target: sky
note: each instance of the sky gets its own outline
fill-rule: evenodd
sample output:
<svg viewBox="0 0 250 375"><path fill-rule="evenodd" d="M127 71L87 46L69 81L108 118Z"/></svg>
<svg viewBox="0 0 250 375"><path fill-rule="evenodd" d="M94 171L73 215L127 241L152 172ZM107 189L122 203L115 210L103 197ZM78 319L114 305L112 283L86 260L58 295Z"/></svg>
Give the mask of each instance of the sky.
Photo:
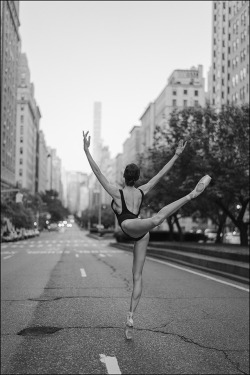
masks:
<svg viewBox="0 0 250 375"><path fill-rule="evenodd" d="M149 103L154 101L166 85L168 78L175 69L189 69L193 66L203 65L203 75L207 84L207 75L211 62L212 18L212 1L20 1L20 22L21 52L27 55L32 81L35 87L35 98L41 112L40 129L44 132L47 145L56 149L65 169L88 173L91 171L83 150L82 133L83 129L93 135L93 119L94 101L102 102L101 137L104 145L109 147L112 158L123 150L123 145L134 125L140 125L140 118Z"/></svg>

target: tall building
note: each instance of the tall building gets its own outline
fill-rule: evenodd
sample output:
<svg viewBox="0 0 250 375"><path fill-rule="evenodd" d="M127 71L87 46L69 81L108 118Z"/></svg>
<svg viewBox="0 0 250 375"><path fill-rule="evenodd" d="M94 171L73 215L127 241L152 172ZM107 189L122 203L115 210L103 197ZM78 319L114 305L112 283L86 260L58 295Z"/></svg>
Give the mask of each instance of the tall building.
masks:
<svg viewBox="0 0 250 375"><path fill-rule="evenodd" d="M141 152L145 149L149 148L153 146L153 136L156 126L163 128L168 128L170 115L173 110L188 107L204 106L206 101L205 94L205 80L203 76L203 68L201 64L197 67L199 68L191 67L191 69L183 70L178 69L173 71L168 80L167 84L158 96L155 101L149 104L140 119L141 121Z"/></svg>
<svg viewBox="0 0 250 375"><path fill-rule="evenodd" d="M237 104L241 104L245 102L249 102L249 1L213 1L212 24L212 62L210 78L210 104L219 109L224 105L232 103Z"/></svg>
<svg viewBox="0 0 250 375"><path fill-rule="evenodd" d="M40 130L39 133L39 148L38 146L39 154L39 158L38 177L38 192L43 192L44 194L47 189L46 182L47 184L47 158L48 152L44 134L42 130Z"/></svg>
<svg viewBox="0 0 250 375"><path fill-rule="evenodd" d="M58 197L61 201L63 198L63 194L62 187L63 189L62 180L62 166L61 159L57 156L56 149L52 148L48 146L47 149L48 153L47 154L47 180L46 185L47 189L45 190L53 190L57 192L58 193Z"/></svg>
<svg viewBox="0 0 250 375"><path fill-rule="evenodd" d="M89 194L88 189L88 178L87 174L75 171L70 171L68 172L67 173L67 207L72 214L75 213L80 217L82 212L88 205Z"/></svg>
<svg viewBox="0 0 250 375"><path fill-rule="evenodd" d="M123 172L127 164L133 163L137 163L138 153L139 155L142 150L141 149L141 126L136 125L131 129L130 133L130 137L126 139L126 140L123 144Z"/></svg>
<svg viewBox="0 0 250 375"><path fill-rule="evenodd" d="M93 157L97 164L99 165L99 164L101 157L101 113L102 107L101 102L95 102L94 105L94 112L93 131L93 141L92 139L93 145Z"/></svg>
<svg viewBox="0 0 250 375"><path fill-rule="evenodd" d="M29 190L33 195L38 189L38 142L37 138L39 133L39 125L41 114L38 106L37 106L34 94L34 86L30 79L30 72L26 55L27 54L21 53L19 58L18 73L17 105L16 122L16 159L15 163L16 165L16 180L20 186Z"/></svg>
<svg viewBox="0 0 250 375"><path fill-rule="evenodd" d="M15 186L15 164L16 142L16 119L17 97L18 62L19 56L19 41L20 43L19 28L20 24L19 19L19 1L0 1L1 13L1 188L7 189Z"/></svg>

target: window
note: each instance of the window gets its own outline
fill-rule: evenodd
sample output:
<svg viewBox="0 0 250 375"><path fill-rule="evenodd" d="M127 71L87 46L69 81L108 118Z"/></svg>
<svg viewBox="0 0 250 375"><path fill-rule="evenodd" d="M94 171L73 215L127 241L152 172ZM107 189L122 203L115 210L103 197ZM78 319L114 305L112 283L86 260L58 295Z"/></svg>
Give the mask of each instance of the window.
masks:
<svg viewBox="0 0 250 375"><path fill-rule="evenodd" d="M172 104L173 108L174 107L178 104L177 103L176 99L173 99Z"/></svg>
<svg viewBox="0 0 250 375"><path fill-rule="evenodd" d="M184 100L183 102L183 106L186 107L187 107L187 100Z"/></svg>
<svg viewBox="0 0 250 375"><path fill-rule="evenodd" d="M221 82L222 86L224 86L224 80L223 78Z"/></svg>
<svg viewBox="0 0 250 375"><path fill-rule="evenodd" d="M223 65L222 67L222 73L226 72L225 71L225 69Z"/></svg>
<svg viewBox="0 0 250 375"><path fill-rule="evenodd" d="M24 120L24 116L22 114L20 118L22 124Z"/></svg>
<svg viewBox="0 0 250 375"><path fill-rule="evenodd" d="M183 93L185 94L183 95L187 95L188 94L188 90L184 89Z"/></svg>
<svg viewBox="0 0 250 375"><path fill-rule="evenodd" d="M195 90L194 93L195 96L198 96L198 90Z"/></svg>
<svg viewBox="0 0 250 375"><path fill-rule="evenodd" d="M197 107L199 106L199 104L198 100L195 100L194 102L194 106Z"/></svg>
<svg viewBox="0 0 250 375"><path fill-rule="evenodd" d="M21 111L25 110L24 109L24 106L21 106Z"/></svg>
<svg viewBox="0 0 250 375"><path fill-rule="evenodd" d="M229 46L228 49L228 54L230 54L231 50Z"/></svg>
<svg viewBox="0 0 250 375"><path fill-rule="evenodd" d="M230 67L230 60L228 60L228 67Z"/></svg>
<svg viewBox="0 0 250 375"><path fill-rule="evenodd" d="M20 154L23 154L23 149L24 148L20 147Z"/></svg>
<svg viewBox="0 0 250 375"><path fill-rule="evenodd" d="M175 90L171 93L175 96L177 95L177 94L176 90Z"/></svg>
<svg viewBox="0 0 250 375"><path fill-rule="evenodd" d="M216 15L214 15L214 21L216 21Z"/></svg>
<svg viewBox="0 0 250 375"><path fill-rule="evenodd" d="M23 126L21 126L20 129L20 133L22 136L23 132Z"/></svg>
<svg viewBox="0 0 250 375"><path fill-rule="evenodd" d="M20 169L19 172L19 176L22 176L22 169Z"/></svg>
<svg viewBox="0 0 250 375"><path fill-rule="evenodd" d="M237 85L239 81L238 73L237 75L236 73L235 80L235 84Z"/></svg>
<svg viewBox="0 0 250 375"><path fill-rule="evenodd" d="M19 163L21 166L23 163L23 159L21 157Z"/></svg>
<svg viewBox="0 0 250 375"><path fill-rule="evenodd" d="M222 99L224 99L224 92L222 90L221 96L222 94Z"/></svg>
<svg viewBox="0 0 250 375"><path fill-rule="evenodd" d="M228 80L230 80L230 73L228 73Z"/></svg>
<svg viewBox="0 0 250 375"><path fill-rule="evenodd" d="M230 87L227 88L227 93L230 94Z"/></svg>
<svg viewBox="0 0 250 375"><path fill-rule="evenodd" d="M23 137L20 137L20 143L23 143Z"/></svg>
<svg viewBox="0 0 250 375"><path fill-rule="evenodd" d="M222 44L222 46L225 47L225 41L223 39Z"/></svg>

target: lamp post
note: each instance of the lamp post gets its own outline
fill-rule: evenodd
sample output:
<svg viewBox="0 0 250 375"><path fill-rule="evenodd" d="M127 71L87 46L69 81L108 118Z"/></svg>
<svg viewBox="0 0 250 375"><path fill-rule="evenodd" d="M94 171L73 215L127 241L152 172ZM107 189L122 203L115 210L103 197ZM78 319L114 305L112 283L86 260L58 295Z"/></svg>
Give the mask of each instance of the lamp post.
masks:
<svg viewBox="0 0 250 375"><path fill-rule="evenodd" d="M52 192L52 155L49 153L47 156L48 159L49 157L51 162L50 163L50 189Z"/></svg>

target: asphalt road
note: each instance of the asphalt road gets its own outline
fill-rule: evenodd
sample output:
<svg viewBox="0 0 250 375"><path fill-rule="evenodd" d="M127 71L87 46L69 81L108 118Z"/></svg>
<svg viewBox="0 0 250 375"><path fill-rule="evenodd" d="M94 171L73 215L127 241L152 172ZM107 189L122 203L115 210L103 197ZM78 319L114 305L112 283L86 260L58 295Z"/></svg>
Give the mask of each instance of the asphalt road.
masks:
<svg viewBox="0 0 250 375"><path fill-rule="evenodd" d="M127 341L124 334L125 317L129 307L132 284L131 270L132 260L132 253L110 247L107 239L96 240L88 237L86 232L80 231L76 226L59 232L43 233L38 237L20 242L1 245L1 347L1 374L194 374L249 374L249 293L245 285L217 278L210 278L207 274L169 263L146 258L143 275L144 285L143 294L134 319L134 341Z"/></svg>

